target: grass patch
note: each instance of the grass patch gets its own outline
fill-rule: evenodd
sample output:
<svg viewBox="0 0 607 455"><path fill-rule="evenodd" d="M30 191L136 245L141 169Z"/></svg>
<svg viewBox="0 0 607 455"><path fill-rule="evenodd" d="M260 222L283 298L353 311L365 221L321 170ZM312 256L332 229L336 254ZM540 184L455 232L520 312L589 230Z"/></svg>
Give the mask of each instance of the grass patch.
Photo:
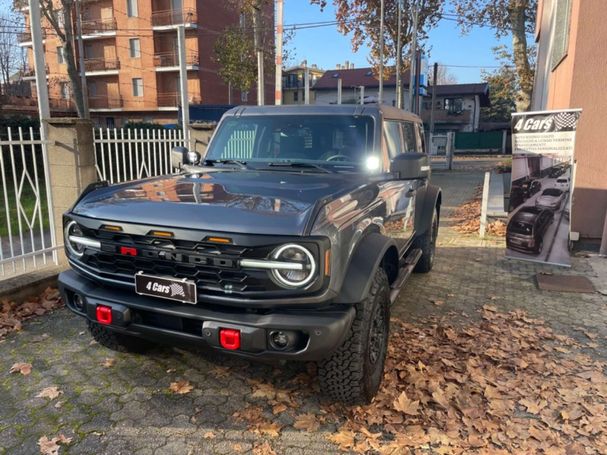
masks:
<svg viewBox="0 0 607 455"><path fill-rule="evenodd" d="M23 233L29 233L29 228L26 219L30 221L35 219L33 229L36 233L40 232L39 210L36 206L36 195L28 180L24 181L23 187L19 201L25 213L25 217L18 209L18 203L16 199L15 185L13 181L7 179L7 182L0 182L0 237L9 237L9 225L11 236L19 236L19 215L21 218L21 225ZM46 196L46 187L43 179L39 179L40 203L40 208L43 230L46 231L49 227L49 214ZM17 187L19 186L19 182L17 182Z"/></svg>

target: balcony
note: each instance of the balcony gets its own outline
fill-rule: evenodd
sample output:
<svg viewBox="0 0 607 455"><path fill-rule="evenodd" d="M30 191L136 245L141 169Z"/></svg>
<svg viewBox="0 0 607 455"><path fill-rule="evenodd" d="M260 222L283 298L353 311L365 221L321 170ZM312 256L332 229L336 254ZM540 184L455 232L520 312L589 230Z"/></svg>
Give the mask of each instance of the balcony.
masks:
<svg viewBox="0 0 607 455"><path fill-rule="evenodd" d="M108 19L99 19L83 21L82 24L82 31L83 35L82 39L90 39L100 37L115 36L117 27L116 20L115 18L110 18Z"/></svg>
<svg viewBox="0 0 607 455"><path fill-rule="evenodd" d="M435 123L440 124L457 124L461 125L470 124L472 121L472 111L468 110L464 110L459 112L455 112L443 109L438 109L434 111L434 119ZM423 109L421 117L423 121L429 124L431 115L430 110Z"/></svg>
<svg viewBox="0 0 607 455"><path fill-rule="evenodd" d="M57 98L49 98L49 106L51 110L58 111L71 111L75 109L74 104L71 99Z"/></svg>
<svg viewBox="0 0 607 455"><path fill-rule="evenodd" d="M188 28L197 28L197 17L196 12L192 7L179 10L168 10L152 12L152 23L153 29L158 31L174 29L177 25L184 25Z"/></svg>
<svg viewBox="0 0 607 455"><path fill-rule="evenodd" d="M106 96L89 96L89 108L92 112L95 111L117 111L122 110L123 106L123 99L119 96L110 97Z"/></svg>
<svg viewBox="0 0 607 455"><path fill-rule="evenodd" d="M22 80L27 81L31 81L35 80L35 69L33 68L26 68L21 71ZM49 69L48 65L45 65L45 72L47 75L47 79L48 77Z"/></svg>
<svg viewBox="0 0 607 455"><path fill-rule="evenodd" d="M156 53L154 56L154 63L157 72L170 71L179 71L179 55L175 52L165 52L163 53ZM187 70L198 70L199 62L199 58L197 52L191 52L186 54L186 66Z"/></svg>
<svg viewBox="0 0 607 455"><path fill-rule="evenodd" d="M168 93L157 93L157 102L159 109L172 110L176 110L180 103L180 94L177 92L172 92Z"/></svg>
<svg viewBox="0 0 607 455"><path fill-rule="evenodd" d="M85 59L84 62L85 71L87 76L106 75L117 75L120 68L120 64L119 60L115 59L95 58L90 59Z"/></svg>
<svg viewBox="0 0 607 455"><path fill-rule="evenodd" d="M29 27L26 27L25 32L19 33L18 36L19 45L23 47L32 46L32 42L31 31ZM46 37L46 33L45 29L41 29L41 33L43 41Z"/></svg>

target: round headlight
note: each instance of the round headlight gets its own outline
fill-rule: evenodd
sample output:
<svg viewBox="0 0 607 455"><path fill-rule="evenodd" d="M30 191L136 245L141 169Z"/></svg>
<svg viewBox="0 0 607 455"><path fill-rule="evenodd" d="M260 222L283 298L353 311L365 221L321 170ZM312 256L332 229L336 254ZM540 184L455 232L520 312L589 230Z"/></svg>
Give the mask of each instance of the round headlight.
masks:
<svg viewBox="0 0 607 455"><path fill-rule="evenodd" d="M64 241L67 248L70 253L76 257L80 257L84 254L85 246L81 244L69 241L69 236L83 237L83 233L79 225L75 221L71 221L65 226L64 233Z"/></svg>
<svg viewBox="0 0 607 455"><path fill-rule="evenodd" d="M292 269L282 268L278 268L272 269L272 276L279 285L289 288L297 288L305 286L313 280L316 272L316 263L312 254L308 249L296 244L287 244L275 249L271 256L273 260L287 263L300 264L301 267Z"/></svg>

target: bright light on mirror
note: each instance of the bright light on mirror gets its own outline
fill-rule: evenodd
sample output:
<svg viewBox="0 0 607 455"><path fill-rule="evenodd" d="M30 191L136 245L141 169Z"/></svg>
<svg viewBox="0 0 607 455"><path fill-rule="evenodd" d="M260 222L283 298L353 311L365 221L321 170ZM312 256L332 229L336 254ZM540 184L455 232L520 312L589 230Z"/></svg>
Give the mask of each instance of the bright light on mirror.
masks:
<svg viewBox="0 0 607 455"><path fill-rule="evenodd" d="M380 161L379 157L375 156L368 156L366 160L366 166L367 170L374 171L378 170L380 167Z"/></svg>

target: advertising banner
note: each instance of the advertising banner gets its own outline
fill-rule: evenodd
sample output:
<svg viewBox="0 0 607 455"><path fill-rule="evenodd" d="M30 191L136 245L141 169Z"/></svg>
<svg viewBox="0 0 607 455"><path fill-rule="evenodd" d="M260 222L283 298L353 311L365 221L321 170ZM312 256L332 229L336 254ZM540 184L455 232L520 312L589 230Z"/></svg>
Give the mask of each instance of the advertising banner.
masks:
<svg viewBox="0 0 607 455"><path fill-rule="evenodd" d="M506 256L510 258L534 261L566 266L570 266L569 241L571 196L573 188L573 159L576 130L581 110L572 110L529 112L512 114L512 177L506 240L507 245Z"/></svg>

